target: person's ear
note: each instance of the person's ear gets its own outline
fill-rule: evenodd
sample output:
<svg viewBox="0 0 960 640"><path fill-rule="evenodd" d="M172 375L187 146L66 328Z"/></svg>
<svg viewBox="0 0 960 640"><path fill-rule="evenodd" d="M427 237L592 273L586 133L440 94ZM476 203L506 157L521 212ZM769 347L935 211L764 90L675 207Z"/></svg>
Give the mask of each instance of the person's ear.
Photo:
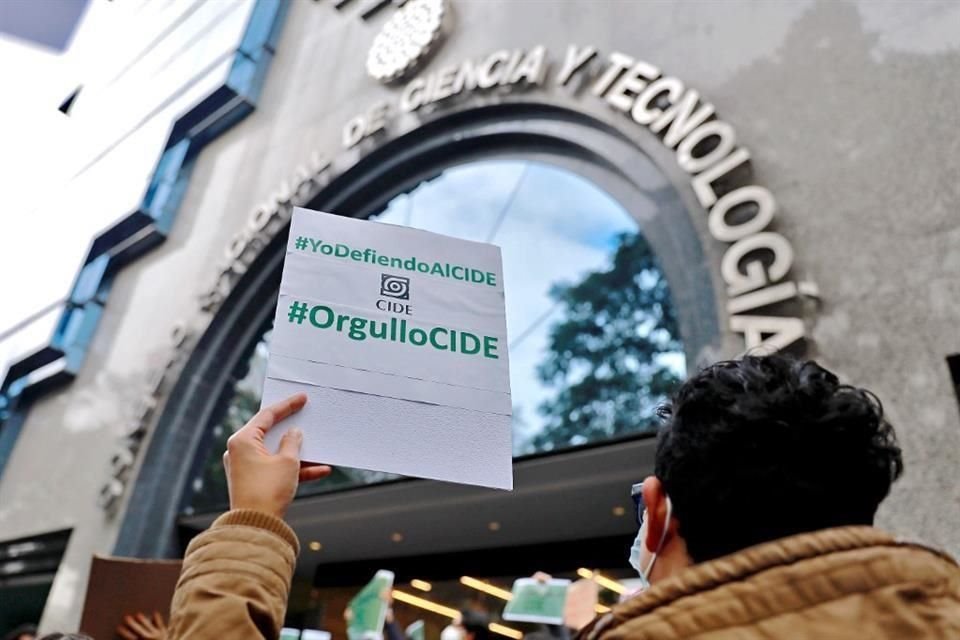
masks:
<svg viewBox="0 0 960 640"><path fill-rule="evenodd" d="M651 553L656 552L664 531L664 526L670 526L666 521L667 515L667 497L660 480L655 476L650 475L642 482L642 493L643 501L646 511L646 533L644 543L647 550Z"/></svg>

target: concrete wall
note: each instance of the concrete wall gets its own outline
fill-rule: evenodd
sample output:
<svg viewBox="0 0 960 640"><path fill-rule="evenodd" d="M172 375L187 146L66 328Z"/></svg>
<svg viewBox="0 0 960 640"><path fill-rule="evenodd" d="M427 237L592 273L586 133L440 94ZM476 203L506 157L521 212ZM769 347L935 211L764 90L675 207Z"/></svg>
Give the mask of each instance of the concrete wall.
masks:
<svg viewBox="0 0 960 640"><path fill-rule="evenodd" d="M960 219L952 208L960 195L960 146L956 141L960 85L952 78L960 62L960 6L950 2L695 2L452 0L457 25L425 72L499 49L546 45L557 65L568 44L595 45L604 57L615 49L649 61L701 91L736 128L740 142L753 152L754 181L771 189L779 203L777 227L796 248L795 273L818 282L823 304L811 314L810 352L851 382L873 389L884 402L906 453L906 473L881 511L882 526L960 553L960 485L954 480L960 460L960 418L944 358L959 351L960 281ZM75 533L49 599L44 627L76 627L91 552L109 553L119 526L95 504L121 427L133 409L150 374L170 354L169 333L180 319L199 333L210 319L199 311L199 289L211 283L225 247L251 214L316 149L336 156L335 167L346 168L356 155L341 150L341 126L378 99L397 100L400 89L382 86L365 75L363 65L372 38L386 17L363 23L355 9L337 13L330 4L296 0L290 14L257 111L203 150L170 241L120 274L85 368L73 384L34 403L0 486L0 540L72 526ZM548 86L509 99L544 100L574 106L633 134L644 146L657 147L654 137L595 100ZM670 153L654 157L691 202L695 202ZM717 266L724 247L707 236L703 219L696 220L708 258ZM397 121L387 137L417 125L409 118ZM731 356L738 346L732 335L722 347Z"/></svg>

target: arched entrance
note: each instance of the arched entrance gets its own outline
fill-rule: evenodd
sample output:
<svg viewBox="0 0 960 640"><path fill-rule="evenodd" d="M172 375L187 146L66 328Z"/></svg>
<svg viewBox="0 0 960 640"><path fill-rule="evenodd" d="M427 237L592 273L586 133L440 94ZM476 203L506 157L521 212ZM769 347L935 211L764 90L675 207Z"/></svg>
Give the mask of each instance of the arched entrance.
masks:
<svg viewBox="0 0 960 640"><path fill-rule="evenodd" d="M688 210L678 189L640 148L620 132L583 114L547 105L515 104L468 110L437 118L400 137L380 145L325 187L307 206L356 216L391 215L390 200L440 176L478 166L514 166L519 172L555 172L581 180L610 201L605 206L622 209L625 217L620 232L643 238L667 287L678 340L684 346L680 366L692 364L705 349L718 347L720 332L710 273ZM144 458L116 548L118 555L161 556L177 554L176 521L194 500L194 482L201 477L215 434L234 402L238 384L250 375L250 360L273 315L286 235L282 233L259 257L223 305L198 344L167 401ZM596 491L605 493L643 472L624 459L617 474L605 469ZM591 447L592 465L604 464L603 448L613 440L577 442L575 438L566 444ZM583 531L581 536L614 534L626 530L623 523L605 523L596 531ZM538 457L536 480L547 492L552 479ZM612 257L625 245L622 239L607 248ZM441 488L438 495L425 488L424 501L453 490ZM642 429L628 430L610 437L635 437ZM522 542L536 542L537 531L528 531ZM570 256L554 251L554 260L563 261ZM595 274L607 268L598 263L591 266ZM584 488L592 486L590 478L582 478ZM501 500L510 500L509 494L497 494ZM516 501L518 511L530 509ZM463 532L449 533L463 540Z"/></svg>

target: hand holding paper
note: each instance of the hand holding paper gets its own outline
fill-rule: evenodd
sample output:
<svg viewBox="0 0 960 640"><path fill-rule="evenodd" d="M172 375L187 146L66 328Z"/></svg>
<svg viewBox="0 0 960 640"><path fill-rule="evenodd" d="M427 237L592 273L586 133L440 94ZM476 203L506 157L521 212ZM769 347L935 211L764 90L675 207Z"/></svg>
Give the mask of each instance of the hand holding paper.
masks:
<svg viewBox="0 0 960 640"><path fill-rule="evenodd" d="M270 514L282 518L294 496L299 482L313 480L327 476L331 471L330 467L321 465L309 465L301 467L299 460L303 432L295 428L288 430L280 441L277 453L271 455L264 443L265 436L274 425L301 410L308 400L304 394L297 394L260 410L243 428L230 437L223 458L227 478L231 509L250 509Z"/></svg>

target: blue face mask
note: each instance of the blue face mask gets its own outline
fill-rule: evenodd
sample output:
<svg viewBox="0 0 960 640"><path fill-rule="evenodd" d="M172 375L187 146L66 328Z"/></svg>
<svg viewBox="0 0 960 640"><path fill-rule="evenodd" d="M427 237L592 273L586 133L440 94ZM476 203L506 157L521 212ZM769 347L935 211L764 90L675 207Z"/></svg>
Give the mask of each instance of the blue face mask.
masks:
<svg viewBox="0 0 960 640"><path fill-rule="evenodd" d="M672 513L672 503L669 497L667 497L667 511L662 533L657 546L652 555L645 569L641 563L641 555L644 548L646 533L644 526L648 518L644 518L631 549L629 557L629 563L637 572L641 581L640 591L646 591L650 586L649 577L658 555L661 550L665 540Z"/></svg>
<svg viewBox="0 0 960 640"><path fill-rule="evenodd" d="M629 563L639 575L641 582L641 590L645 590L649 588L649 582L641 565L640 560L641 553L644 543L645 531L641 526L630 550Z"/></svg>

